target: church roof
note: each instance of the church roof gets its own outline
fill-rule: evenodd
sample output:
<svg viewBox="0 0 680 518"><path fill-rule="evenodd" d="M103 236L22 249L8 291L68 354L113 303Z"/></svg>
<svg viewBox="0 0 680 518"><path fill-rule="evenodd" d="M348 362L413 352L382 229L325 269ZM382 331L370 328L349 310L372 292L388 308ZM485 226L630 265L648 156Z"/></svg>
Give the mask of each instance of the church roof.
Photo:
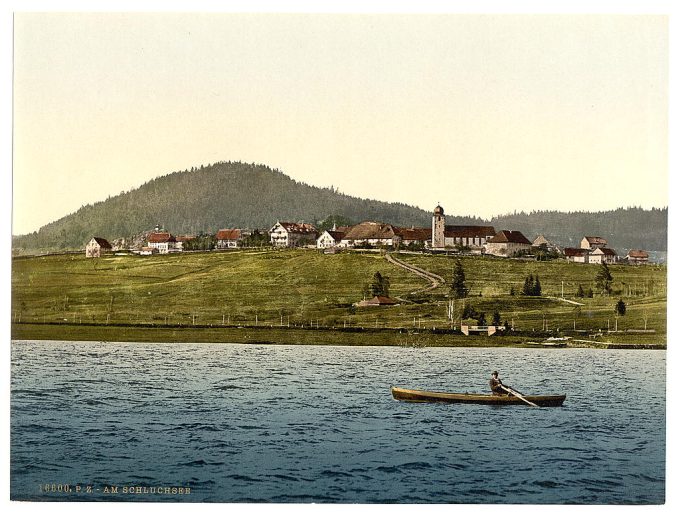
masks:
<svg viewBox="0 0 680 518"><path fill-rule="evenodd" d="M490 226L464 225L445 225L445 237L453 238L470 237L478 237L485 238L488 236L492 236L496 234L494 227Z"/></svg>
<svg viewBox="0 0 680 518"><path fill-rule="evenodd" d="M519 231L500 230L494 237L489 240L490 243L509 243L524 244L531 245L531 242Z"/></svg>

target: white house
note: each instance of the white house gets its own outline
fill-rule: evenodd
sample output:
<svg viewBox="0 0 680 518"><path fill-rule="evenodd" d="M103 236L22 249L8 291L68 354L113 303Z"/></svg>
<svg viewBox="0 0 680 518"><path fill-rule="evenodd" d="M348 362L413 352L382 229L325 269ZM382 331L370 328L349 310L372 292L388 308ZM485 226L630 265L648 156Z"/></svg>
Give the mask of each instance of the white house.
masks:
<svg viewBox="0 0 680 518"><path fill-rule="evenodd" d="M531 249L531 242L519 231L514 231L502 230L486 242L485 250L487 254L506 257L510 257L518 251Z"/></svg>
<svg viewBox="0 0 680 518"><path fill-rule="evenodd" d="M86 257L91 258L95 258L100 257L105 253L112 251L112 247L106 239L98 237L93 237L87 244L85 249L85 253Z"/></svg>
<svg viewBox="0 0 680 518"><path fill-rule="evenodd" d="M315 243L318 234L317 230L313 225L304 223L295 223L278 221L269 231L271 244L276 247L291 247L311 244Z"/></svg>
<svg viewBox="0 0 680 518"><path fill-rule="evenodd" d="M238 248L240 245L240 241L242 238L242 234L240 229L222 229L217 232L216 237L217 242L216 247L218 249L227 249Z"/></svg>
<svg viewBox="0 0 680 518"><path fill-rule="evenodd" d="M155 248L161 254L166 254L176 249L176 239L169 232L161 231L154 231L149 234L148 239L148 247Z"/></svg>
<svg viewBox="0 0 680 518"><path fill-rule="evenodd" d="M157 248L153 247L145 246L147 247L141 247L137 253L141 256L149 256L154 255L159 253Z"/></svg>
<svg viewBox="0 0 680 518"><path fill-rule="evenodd" d="M346 233L346 232L335 229L333 230L326 230L317 238L316 243L317 248L322 249L326 249L334 247L339 246Z"/></svg>
<svg viewBox="0 0 680 518"><path fill-rule="evenodd" d="M599 247L590 253L589 262L595 264L601 264L603 263L612 264L617 262L617 256L615 251L609 248L603 247Z"/></svg>
<svg viewBox="0 0 680 518"><path fill-rule="evenodd" d="M578 263L584 263L584 264L589 262L589 250L580 248L572 248L568 247L564 249L564 254L567 261Z"/></svg>

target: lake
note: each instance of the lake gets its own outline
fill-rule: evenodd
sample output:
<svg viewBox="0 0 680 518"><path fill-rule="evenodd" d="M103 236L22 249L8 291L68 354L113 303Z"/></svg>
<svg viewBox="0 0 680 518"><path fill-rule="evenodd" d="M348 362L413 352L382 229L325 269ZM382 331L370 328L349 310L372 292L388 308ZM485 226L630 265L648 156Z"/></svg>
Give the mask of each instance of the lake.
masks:
<svg viewBox="0 0 680 518"><path fill-rule="evenodd" d="M537 503L659 504L665 501L665 352L581 349L436 348L244 345L240 344L176 344L13 341L11 356L11 498L29 500L185 501L194 502ZM390 386L460 392L486 392L491 371L498 370L503 381L526 394L568 394L563 408L404 403L391 399ZM189 494L165 493L170 488L189 488ZM121 492L130 487L140 488L141 493Z"/></svg>

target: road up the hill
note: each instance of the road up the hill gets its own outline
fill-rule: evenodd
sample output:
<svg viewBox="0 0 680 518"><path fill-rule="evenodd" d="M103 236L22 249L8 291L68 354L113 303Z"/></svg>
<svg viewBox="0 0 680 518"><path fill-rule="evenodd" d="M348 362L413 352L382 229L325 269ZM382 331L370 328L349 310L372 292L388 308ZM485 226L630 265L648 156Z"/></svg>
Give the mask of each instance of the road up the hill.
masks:
<svg viewBox="0 0 680 518"><path fill-rule="evenodd" d="M407 295L413 295L438 288L441 284L445 283L445 279L438 275L413 265L404 262L387 253L384 258L389 262L410 272L429 281L430 285L411 292Z"/></svg>

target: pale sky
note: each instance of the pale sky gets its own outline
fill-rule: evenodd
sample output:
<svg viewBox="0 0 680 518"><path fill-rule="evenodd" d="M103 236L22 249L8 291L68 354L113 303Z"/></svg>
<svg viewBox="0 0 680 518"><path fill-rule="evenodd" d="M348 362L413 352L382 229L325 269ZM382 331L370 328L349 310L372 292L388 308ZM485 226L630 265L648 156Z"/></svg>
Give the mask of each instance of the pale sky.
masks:
<svg viewBox="0 0 680 518"><path fill-rule="evenodd" d="M14 235L28 232L91 203L133 188L159 175L217 161L237 160L268 164L295 179L319 186L334 186L346 194L412 204L430 211L439 201L448 214L488 216L531 209L602 210L625 206L659 207L668 205L668 38L666 17L614 15L392 15L58 14L15 14L14 63Z"/></svg>

